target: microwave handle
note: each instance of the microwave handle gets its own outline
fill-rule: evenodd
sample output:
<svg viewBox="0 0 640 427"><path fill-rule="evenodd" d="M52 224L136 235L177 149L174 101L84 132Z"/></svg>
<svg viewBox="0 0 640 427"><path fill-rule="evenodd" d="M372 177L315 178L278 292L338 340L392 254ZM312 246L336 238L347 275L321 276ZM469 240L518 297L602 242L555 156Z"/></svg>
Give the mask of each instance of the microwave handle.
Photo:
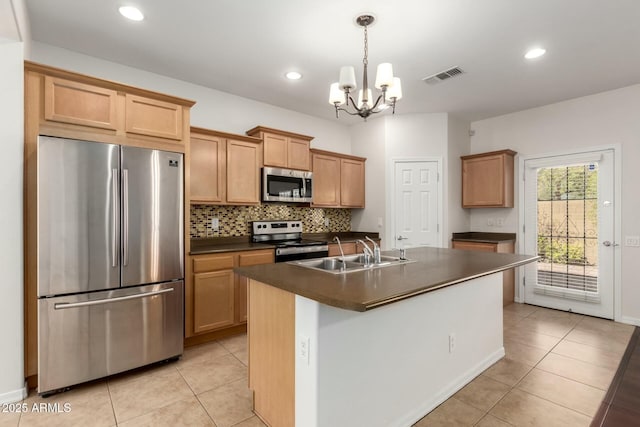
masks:
<svg viewBox="0 0 640 427"><path fill-rule="evenodd" d="M302 180L302 192L301 196L304 197L306 197L307 194L306 189L306 178L303 177Z"/></svg>

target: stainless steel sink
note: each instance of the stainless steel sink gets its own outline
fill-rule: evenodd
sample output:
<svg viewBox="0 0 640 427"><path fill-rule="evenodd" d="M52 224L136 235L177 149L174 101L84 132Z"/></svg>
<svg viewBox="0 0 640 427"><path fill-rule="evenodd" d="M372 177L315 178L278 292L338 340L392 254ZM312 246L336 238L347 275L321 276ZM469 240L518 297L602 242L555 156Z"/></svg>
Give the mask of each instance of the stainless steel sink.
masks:
<svg viewBox="0 0 640 427"><path fill-rule="evenodd" d="M313 259L287 262L290 264L302 267L335 274L340 274L373 269L378 268L415 262L411 260L402 260L397 257L387 256L381 256L381 262L368 265L364 265L364 255L359 254L357 255L349 255L344 257L344 264L340 256L334 257L319 258Z"/></svg>

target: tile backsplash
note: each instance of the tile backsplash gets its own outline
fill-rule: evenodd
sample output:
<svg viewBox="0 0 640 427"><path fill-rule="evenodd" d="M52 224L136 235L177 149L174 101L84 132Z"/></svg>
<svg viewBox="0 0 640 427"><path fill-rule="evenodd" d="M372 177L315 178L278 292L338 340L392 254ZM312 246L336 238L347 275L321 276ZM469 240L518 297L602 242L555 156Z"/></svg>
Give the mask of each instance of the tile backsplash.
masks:
<svg viewBox="0 0 640 427"><path fill-rule="evenodd" d="M257 206L233 206L191 205L190 222L190 238L219 237L244 236L250 235L250 222L257 220L302 220L304 233L325 232L343 232L351 230L351 211L347 209L314 208L293 206L277 204L265 204ZM213 230L211 224L212 218L218 218L219 223L217 232ZM325 226L325 219L329 219L329 225Z"/></svg>

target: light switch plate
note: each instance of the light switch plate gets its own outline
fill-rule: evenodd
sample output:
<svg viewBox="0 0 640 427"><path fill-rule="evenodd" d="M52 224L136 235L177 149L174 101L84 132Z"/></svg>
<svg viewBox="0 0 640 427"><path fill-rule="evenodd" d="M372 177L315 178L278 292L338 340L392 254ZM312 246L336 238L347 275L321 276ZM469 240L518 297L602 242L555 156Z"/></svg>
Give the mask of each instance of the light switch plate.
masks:
<svg viewBox="0 0 640 427"><path fill-rule="evenodd" d="M625 236L625 246L630 247L640 247L640 236Z"/></svg>
<svg viewBox="0 0 640 427"><path fill-rule="evenodd" d="M217 218L211 218L211 224L210 228L214 231L218 231L219 229L219 219Z"/></svg>

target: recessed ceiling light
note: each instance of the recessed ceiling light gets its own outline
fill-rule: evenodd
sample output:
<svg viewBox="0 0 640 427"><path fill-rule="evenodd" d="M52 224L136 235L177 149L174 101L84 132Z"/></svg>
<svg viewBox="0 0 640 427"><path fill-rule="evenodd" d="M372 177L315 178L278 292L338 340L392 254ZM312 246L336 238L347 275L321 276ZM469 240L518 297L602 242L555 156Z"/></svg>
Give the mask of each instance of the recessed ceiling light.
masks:
<svg viewBox="0 0 640 427"><path fill-rule="evenodd" d="M119 8L119 10L120 14L127 18L131 20L138 21L140 21L144 19L144 15L142 13L138 8L131 6L123 6Z"/></svg>
<svg viewBox="0 0 640 427"><path fill-rule="evenodd" d="M292 80L298 80L302 78L302 74L296 71L289 71L291 72L287 72L285 75L286 78Z"/></svg>
<svg viewBox="0 0 640 427"><path fill-rule="evenodd" d="M534 48L530 50L525 54L525 58L528 59L534 59L543 56L546 52L546 50L542 48Z"/></svg>

